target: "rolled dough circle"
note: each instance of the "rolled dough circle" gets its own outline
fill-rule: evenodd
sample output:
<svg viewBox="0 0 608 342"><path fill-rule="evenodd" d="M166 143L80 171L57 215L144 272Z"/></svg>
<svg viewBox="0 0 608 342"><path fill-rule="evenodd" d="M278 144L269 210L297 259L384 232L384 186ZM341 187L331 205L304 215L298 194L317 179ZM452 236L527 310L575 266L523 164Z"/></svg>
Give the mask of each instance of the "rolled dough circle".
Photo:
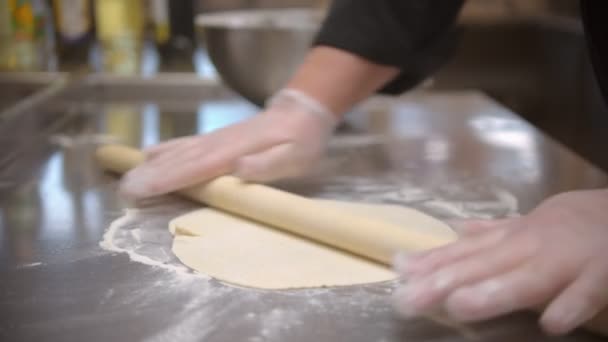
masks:
<svg viewBox="0 0 608 342"><path fill-rule="evenodd" d="M174 235L172 250L179 259L190 268L225 282L247 287L270 289L305 288L331 286L344 286L385 281L395 279L397 275L385 266L334 248L295 235L210 208L203 208L173 219L169 224L169 229ZM430 216L415 210L395 205L383 205L363 204L321 200L324 204L345 211L389 222L428 234L456 239L456 234L449 226Z"/></svg>

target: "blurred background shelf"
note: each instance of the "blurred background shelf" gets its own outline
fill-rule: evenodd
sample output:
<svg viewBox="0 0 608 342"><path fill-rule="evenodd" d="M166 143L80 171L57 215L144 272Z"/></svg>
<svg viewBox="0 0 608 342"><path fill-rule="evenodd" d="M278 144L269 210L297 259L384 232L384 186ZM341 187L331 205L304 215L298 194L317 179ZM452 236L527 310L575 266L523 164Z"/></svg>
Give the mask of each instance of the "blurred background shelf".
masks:
<svg viewBox="0 0 608 342"><path fill-rule="evenodd" d="M211 49L194 27L195 18L198 14L239 9L290 7L320 8L328 5L329 1L309 0L86 0L34 0L22 1L0 0L0 71L0 110L4 110L32 95L68 73L88 71L93 75L86 80L103 86L103 93L139 92L143 95L159 96L172 91L191 91L195 97L197 81L205 85L222 82L206 50ZM490 95L553 137L603 169L608 170L608 156L598 147L608 145L608 112L598 90L588 58L582 29L578 17L578 3L570 0L471 0L466 2L459 21L461 30L460 43L451 61L435 74L427 86L441 90L478 89ZM290 72L288 65L293 63L286 60L284 64L275 66L284 75ZM78 96L78 90L72 90L70 96ZM284 47L274 46L278 53Z"/></svg>

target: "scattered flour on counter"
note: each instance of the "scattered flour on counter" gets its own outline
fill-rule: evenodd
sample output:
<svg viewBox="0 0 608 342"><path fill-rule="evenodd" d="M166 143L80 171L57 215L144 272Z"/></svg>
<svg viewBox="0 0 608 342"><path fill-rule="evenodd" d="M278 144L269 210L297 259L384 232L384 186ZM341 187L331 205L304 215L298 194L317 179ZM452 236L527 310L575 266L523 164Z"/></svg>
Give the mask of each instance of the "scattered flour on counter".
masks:
<svg viewBox="0 0 608 342"><path fill-rule="evenodd" d="M259 335L249 338L249 341L254 342L261 342L266 341L271 338L275 338L282 335L285 331L290 329L297 325L302 325L303 323L300 319L297 312L291 310L287 310L276 308L268 312L261 315L257 318L260 320L262 329L259 331ZM284 323L288 322L288 324Z"/></svg>
<svg viewBox="0 0 608 342"><path fill-rule="evenodd" d="M211 294L204 293L192 298L189 304L179 311L172 313L173 317L173 323L164 329L145 340L145 342L161 342L184 341L199 341L204 340L218 328L216 322L217 319L226 315L221 309L217 310L214 306L205 304Z"/></svg>
<svg viewBox="0 0 608 342"><path fill-rule="evenodd" d="M159 203L157 199L154 205L136 209L132 208L126 209L123 215L112 222L98 245L108 251L127 254L132 261L186 275L205 277L205 275L193 272L174 257L171 251L172 236L167 228L167 222L174 214L186 211L184 207L191 207L166 199Z"/></svg>
<svg viewBox="0 0 608 342"><path fill-rule="evenodd" d="M172 218L197 208L196 204L166 196L142 204L136 209L127 209L122 216L112 222L99 245L106 251L127 254L131 261L147 265L168 272L154 273L158 279L144 284L135 279L130 287L115 287L108 289L100 299L100 306L108 308L118 307L120 312L127 308L136 312L157 310L167 305L162 298L182 297L167 318L168 323L143 340L151 342L218 340L235 340L233 332L237 331L242 340L253 342L286 340L294 336L306 336L310 328L305 322L316 322L317 328L331 331L334 320L355 330L364 322L371 331L383 331L394 317L391 306L387 302L389 294L397 287L398 281L345 288L325 288L279 291L267 291L222 284L205 275L193 272L179 262L170 249L173 238L167 227ZM341 176L327 179L315 197L374 203L387 203L407 206L424 211L441 219L505 217L517 214L517 199L506 190L487 184L446 184L428 188L406 178L384 177L361 177ZM407 329L419 329L414 324Z"/></svg>
<svg viewBox="0 0 608 342"><path fill-rule="evenodd" d="M132 230L131 233L133 237L137 242L141 242L141 229L137 228Z"/></svg>
<svg viewBox="0 0 608 342"><path fill-rule="evenodd" d="M165 322L159 330L142 340L149 342L219 340L235 340L234 331L238 331L243 341L284 341L291 336L306 334L308 329L303 322L316 321L320 315L328 319L322 323L331 325L332 320L343 319L344 311L353 316L347 322L372 318L382 324L391 320L391 307L386 302L386 296L396 286L396 282L391 282L346 288L324 288L276 291L259 290L223 284L201 274L192 273L175 258L170 250L172 237L167 228L168 221L175 216L196 208L195 204L172 198L168 198L134 209L128 209L112 223L104 235L100 245L104 250L127 254L131 261L144 264L166 272L152 272L155 277L147 280L131 278L128 285L116 283L99 298L100 312L151 312L170 310L171 314L165 318ZM166 305L174 305L169 310ZM169 302L163 301L171 297Z"/></svg>
<svg viewBox="0 0 608 342"><path fill-rule="evenodd" d="M205 338L217 328L209 318L214 317L219 313L214 312L213 308L201 308L196 310L185 310L174 316L180 319L175 321L177 322L168 328L145 340L147 342L161 342L184 341L199 341Z"/></svg>
<svg viewBox="0 0 608 342"><path fill-rule="evenodd" d="M323 198L373 203L384 203L402 205L417 209L444 220L465 219L485 219L518 216L518 199L510 192L497 186L480 181L470 182L453 181L438 185L426 187L419 186L405 175L390 175L383 177L366 177L344 176L335 177L327 181L327 185L323 187L318 196Z"/></svg>
<svg viewBox="0 0 608 342"><path fill-rule="evenodd" d="M100 305L104 305L106 303L114 296L115 291L113 288L109 288L111 289L108 289L100 301Z"/></svg>

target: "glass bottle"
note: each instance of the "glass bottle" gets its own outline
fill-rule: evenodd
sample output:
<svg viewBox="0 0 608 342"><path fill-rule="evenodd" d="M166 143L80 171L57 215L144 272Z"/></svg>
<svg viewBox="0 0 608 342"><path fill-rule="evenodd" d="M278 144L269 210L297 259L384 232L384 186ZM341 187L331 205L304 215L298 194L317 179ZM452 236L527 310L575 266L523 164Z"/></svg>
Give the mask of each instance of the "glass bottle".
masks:
<svg viewBox="0 0 608 342"><path fill-rule="evenodd" d="M58 53L62 65L62 69L68 69L86 64L88 59L93 37L93 27L92 8L90 0L53 0L58 46Z"/></svg>
<svg viewBox="0 0 608 342"><path fill-rule="evenodd" d="M95 0L95 19L97 36L100 46L102 61L102 70L108 72L119 74L132 75L139 74L141 67L142 50L144 46L144 8L142 0Z"/></svg>

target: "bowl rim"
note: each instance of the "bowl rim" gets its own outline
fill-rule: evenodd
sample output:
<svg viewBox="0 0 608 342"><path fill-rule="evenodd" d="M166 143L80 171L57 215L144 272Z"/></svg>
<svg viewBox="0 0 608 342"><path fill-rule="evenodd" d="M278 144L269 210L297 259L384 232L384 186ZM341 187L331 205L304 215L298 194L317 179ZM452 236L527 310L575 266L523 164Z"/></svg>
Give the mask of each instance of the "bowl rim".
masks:
<svg viewBox="0 0 608 342"><path fill-rule="evenodd" d="M292 31L313 31L319 29L326 11L317 8L303 7L291 7L287 8L274 8L220 11L215 12L198 14L195 18L195 25L200 28L207 29L230 29L237 30L241 29L250 30L269 30ZM270 26L265 20L277 18L277 14L284 16L290 14L303 16L306 20L294 25L292 20L274 21Z"/></svg>

